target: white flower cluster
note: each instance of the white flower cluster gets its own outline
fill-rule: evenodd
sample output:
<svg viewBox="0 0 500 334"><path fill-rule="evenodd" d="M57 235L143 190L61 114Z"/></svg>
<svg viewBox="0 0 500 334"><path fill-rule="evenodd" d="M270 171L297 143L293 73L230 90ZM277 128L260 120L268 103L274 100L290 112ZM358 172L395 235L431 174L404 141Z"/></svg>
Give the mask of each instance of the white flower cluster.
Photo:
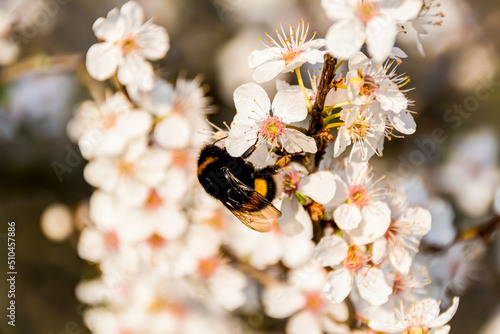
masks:
<svg viewBox="0 0 500 334"><path fill-rule="evenodd" d="M287 324L287 333L311 332L344 333L349 331L336 321L345 321L343 301L349 296L359 314L373 330L394 333L426 333L431 329L442 334L450 330L446 324L458 308L458 298L453 299L453 306L439 317L439 302L425 295L425 288L430 282L426 267L414 261L421 239L431 230L431 212L424 207L411 204L404 193L383 186L383 177L374 181L374 172L368 162L374 155L382 156L384 139L415 133L416 125L410 109L413 104L403 87L409 82L409 77L396 74L397 65L407 55L400 49L393 47L398 25L417 18L423 5L422 1L323 1L328 14L339 20L328 32L327 41L307 39L307 29L302 21L287 34L283 28L276 31L278 42L269 36L272 47L252 52L248 59L249 67L255 69L254 78L257 82L267 81L282 73L296 71L299 87L277 82L278 91L272 103L263 89L258 84L248 83L236 88L234 99L237 112L225 143L228 153L239 157L253 145L265 151L285 152L300 157L282 172L284 193L277 205L284 215L277 220L285 236L292 237L310 226L315 221L331 227L324 229L304 274L304 268L288 273L288 281L264 290L263 299L266 312L271 316L281 318L292 316ZM346 76L336 75L321 112L322 130L336 129L331 159L338 158L331 168L325 164L310 172L301 163L301 153L318 153L317 141L311 135L311 131L299 126L314 110L319 95L317 77L311 78L311 89L305 88L299 68L307 62L313 64L322 62L320 48L326 45L332 55L348 60ZM358 50L366 40L373 60ZM350 145L350 152L345 160L340 157ZM316 278L292 279L307 274ZM317 269L318 264L328 271ZM394 129L403 135L393 134ZM323 142L328 139L321 133Z"/></svg>
<svg viewBox="0 0 500 334"><path fill-rule="evenodd" d="M337 21L323 40L308 36L310 26L302 21L294 28L277 30L276 40L268 36L272 46L252 52L247 60L257 83L269 81L282 73L296 72L299 87L277 80L278 91L272 100L260 85L248 82L234 90L236 114L229 130L218 129L210 137L235 158L256 147L249 159L256 167L268 166L280 156L288 156L293 161L280 172L282 191L275 205L283 215L273 222L270 232L262 234L246 228L224 207L204 193L195 176L198 153L204 142L205 116L211 109L198 80L178 79L175 86L156 76L149 61L164 57L170 45L166 30L144 19L141 7L132 0L94 23L93 30L101 42L92 46L87 55L87 70L97 81L114 77L119 91L107 94L104 101L84 101L68 128L71 137L77 141L83 156L90 161L84 170L86 181L96 188L90 200L89 222L82 231L77 249L82 258L98 265L101 276L79 283L76 293L79 300L91 306L83 316L92 333L120 334L127 333L231 333L248 332L234 312L238 309L245 314L259 310L259 292L264 314L276 318L287 318L286 333L368 333L373 330L390 333L448 333L448 323L459 305L456 297L448 310L440 314L440 302L424 293L430 281L426 266L415 259L422 239L431 229L431 211L411 201L403 191L388 189L367 162L375 155L382 156L385 139L414 133L416 129L406 88L409 78L396 73L397 65L407 55L393 45L400 24L418 19L424 5L421 0L389 1L323 0L328 15ZM331 81L326 83L312 75L310 88L305 87L301 74L302 65L322 63L329 55L347 59L346 75L335 73L343 61L333 64ZM366 40L372 59L358 51ZM358 321L358 330L351 329L354 318ZM316 156L328 158L315 163ZM309 121L310 129L302 127Z"/></svg>
<svg viewBox="0 0 500 334"><path fill-rule="evenodd" d="M239 322L229 312L243 305L246 299L247 278L226 260L219 251L224 235L218 231L222 229L227 214L204 196L195 177L198 151L204 140L198 132L204 130L206 113L210 112L209 102L199 80L177 79L175 86L154 75L151 64L145 59L158 59L164 56L169 47L166 30L148 21L144 23L142 8L136 2L128 2L119 10L114 8L106 18L99 18L94 25L95 34L104 41L91 47L87 57L87 67L94 78L102 80L115 75L120 84L118 93L107 93L105 101L85 101L79 108L68 129L70 135L78 144L83 156L90 161L84 171L85 180L95 188L89 203L89 223L82 229L77 251L83 259L98 265L101 276L80 282L76 290L77 298L92 306L84 312L84 321L93 333L119 334L126 333L233 333ZM258 249L256 244L246 249ZM239 243L233 236L227 238Z"/></svg>

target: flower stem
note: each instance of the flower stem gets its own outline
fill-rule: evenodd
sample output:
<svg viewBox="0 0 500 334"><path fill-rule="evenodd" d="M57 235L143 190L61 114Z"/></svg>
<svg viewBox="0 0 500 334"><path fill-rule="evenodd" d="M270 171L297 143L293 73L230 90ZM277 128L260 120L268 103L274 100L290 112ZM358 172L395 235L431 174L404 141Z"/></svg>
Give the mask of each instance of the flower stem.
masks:
<svg viewBox="0 0 500 334"><path fill-rule="evenodd" d="M345 122L337 122L329 124L328 124L324 127L327 129L333 128L335 127L339 127L345 124L343 123Z"/></svg>
<svg viewBox="0 0 500 334"><path fill-rule="evenodd" d="M301 88L301 89L304 93L308 109L310 110L312 109L312 105L310 101L305 87L303 81L300 71L300 67L299 67L295 69L295 72L297 76L298 82Z"/></svg>
<svg viewBox="0 0 500 334"><path fill-rule="evenodd" d="M336 113L324 118L323 121L326 125L327 124L332 120L338 118L340 116L340 112L338 113Z"/></svg>
<svg viewBox="0 0 500 334"><path fill-rule="evenodd" d="M336 65L334 70L337 71L339 67L343 64L345 60L340 60Z"/></svg>

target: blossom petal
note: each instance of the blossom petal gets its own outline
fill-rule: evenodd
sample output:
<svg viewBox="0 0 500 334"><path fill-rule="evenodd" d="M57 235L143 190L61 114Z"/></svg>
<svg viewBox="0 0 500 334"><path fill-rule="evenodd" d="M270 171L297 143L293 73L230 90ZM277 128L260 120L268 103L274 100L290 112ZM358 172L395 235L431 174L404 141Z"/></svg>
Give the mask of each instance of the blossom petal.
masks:
<svg viewBox="0 0 500 334"><path fill-rule="evenodd" d="M454 297L453 300L452 305L444 312L435 319L434 319L427 323L429 327L433 327L442 326L449 322L451 319L455 314L458 308L459 304L459 297Z"/></svg>
<svg viewBox="0 0 500 334"><path fill-rule="evenodd" d="M422 0L405 0L398 3L398 5L386 9L388 12L396 21L401 22L409 21L415 19L418 15L422 8Z"/></svg>
<svg viewBox="0 0 500 334"><path fill-rule="evenodd" d="M350 18L354 17L355 14L353 9L357 4L357 0L322 0L322 5L325 10L327 15L330 19L335 20Z"/></svg>
<svg viewBox="0 0 500 334"><path fill-rule="evenodd" d="M295 198L290 199L288 198L283 198L281 205L281 211L283 214L278 220L280 228L284 235L291 237L296 236L304 230L304 226L302 222L296 217L300 214L299 210L304 211L304 209Z"/></svg>
<svg viewBox="0 0 500 334"><path fill-rule="evenodd" d="M446 326L441 326L436 328L432 328L429 332L429 334L448 334L451 328L449 325L444 325Z"/></svg>
<svg viewBox="0 0 500 334"><path fill-rule="evenodd" d="M261 117L268 117L271 103L269 98L265 90L260 86L256 84L252 83L246 83L236 88L234 92L233 97L236 109L238 115L255 118L255 113Z"/></svg>
<svg viewBox="0 0 500 334"><path fill-rule="evenodd" d="M373 305L381 305L388 301L388 296L392 293L392 289L387 283L384 276L383 272L377 268L374 267L370 268L366 268L356 276L355 280L361 297L369 302Z"/></svg>
<svg viewBox="0 0 500 334"><path fill-rule="evenodd" d="M371 60L362 52L355 52L349 59L348 65L350 73L352 70L355 77L357 77L357 73L358 69L361 69L363 73L366 72L367 67L371 64Z"/></svg>
<svg viewBox="0 0 500 334"><path fill-rule="evenodd" d="M280 136L284 149L289 153L306 152L313 153L317 152L316 142L313 138L308 136L297 130L293 129L285 128L284 131L284 135Z"/></svg>
<svg viewBox="0 0 500 334"><path fill-rule="evenodd" d="M168 205L163 208L161 208L162 212L162 217L167 218L163 221L159 222L156 226L156 230L160 236L168 240L176 239L180 237L184 232L188 225L188 221L184 214L174 205Z"/></svg>
<svg viewBox="0 0 500 334"><path fill-rule="evenodd" d="M106 18L101 17L96 20L92 28L96 36L100 39L106 41L116 41L124 35L125 29L125 23L122 17L121 17L118 9L114 8L108 14Z"/></svg>
<svg viewBox="0 0 500 334"><path fill-rule="evenodd" d="M334 210L334 218L335 222L341 230L346 230L348 231L354 229L359 225L362 220L362 216L360 210L353 204L343 204Z"/></svg>
<svg viewBox="0 0 500 334"><path fill-rule="evenodd" d="M399 113L390 113L389 115L389 119L392 125L400 132L408 135L413 134L416 130L416 124L412 116L409 111L405 110L404 110Z"/></svg>
<svg viewBox="0 0 500 334"><path fill-rule="evenodd" d="M428 210L421 207L411 207L405 211L403 219L408 223L407 230L411 234L420 238L421 237L430 231L431 227L431 221L432 219L431 214Z"/></svg>
<svg viewBox="0 0 500 334"><path fill-rule="evenodd" d="M345 202L349 195L349 192L347 184L337 175L335 175L335 180L336 184L335 188L335 192L334 196L330 202L324 205L325 209L327 210L331 210L335 208Z"/></svg>
<svg viewBox="0 0 500 334"><path fill-rule="evenodd" d="M171 149L180 148L186 147L189 143L191 130L188 120L178 115L173 115L166 118L156 125L154 132L154 137L158 144L165 148Z"/></svg>
<svg viewBox="0 0 500 334"><path fill-rule="evenodd" d="M122 135L129 138L135 138L147 134L151 128L152 124L152 119L151 115L147 112L142 110L135 110L124 115L118 118L116 122L116 130Z"/></svg>
<svg viewBox="0 0 500 334"><path fill-rule="evenodd" d="M321 204L325 204L331 201L335 195L336 185L336 181L335 176L333 173L326 171L319 171L303 178L299 185L299 189L300 193L311 198L316 202Z"/></svg>
<svg viewBox="0 0 500 334"><path fill-rule="evenodd" d="M333 271L329 273L323 291L324 294L327 299L334 303L339 303L345 300L351 291L353 283L353 279L349 271L343 267Z"/></svg>
<svg viewBox="0 0 500 334"><path fill-rule="evenodd" d="M345 240L340 237L336 235L330 235L332 236L323 237L320 242L317 246L313 254L314 258L324 267L333 266L340 264L347 256L348 249L348 245Z"/></svg>
<svg viewBox="0 0 500 334"><path fill-rule="evenodd" d="M209 285L214 297L215 302L221 305L226 309L230 311L233 311L244 304L246 300L246 294L243 292L247 282L246 277L241 272L227 265L221 265L216 271L213 277L209 281Z"/></svg>
<svg viewBox="0 0 500 334"><path fill-rule="evenodd" d="M434 327L429 325L431 321L435 321L438 318L440 311L439 303L436 299L428 298L426 299L420 300L413 305L409 311L409 315L410 319L418 319L420 324L430 326L428 327ZM448 321L452 318L450 317Z"/></svg>
<svg viewBox="0 0 500 334"><path fill-rule="evenodd" d="M339 155L345 151L346 147L350 145L351 143L351 137L350 137L347 129L343 126L339 128L337 136L334 143L334 157L338 157Z"/></svg>
<svg viewBox="0 0 500 334"><path fill-rule="evenodd" d="M237 125L232 126L231 130L228 136L225 141L226 150L231 156L238 157L247 151L251 146L255 144L258 138L257 131L251 131L251 126L245 124Z"/></svg>
<svg viewBox="0 0 500 334"><path fill-rule="evenodd" d="M389 260L396 270L403 274L408 274L412 263L412 258L408 251L403 247L397 244L393 248L392 246L389 256Z"/></svg>
<svg viewBox="0 0 500 334"><path fill-rule="evenodd" d="M125 85L135 85L146 91L148 91L152 89L154 85L154 76L152 64L148 62L142 57L136 54L130 54L121 59L118 69L117 77L120 82Z"/></svg>
<svg viewBox="0 0 500 334"><path fill-rule="evenodd" d="M361 225L364 234L369 237L375 238L383 236L386 232L390 224L391 216L391 212L389 208L386 203L379 201L372 201L370 204L365 206L361 211L363 217L363 221Z"/></svg>
<svg viewBox="0 0 500 334"><path fill-rule="evenodd" d="M87 53L86 62L86 66L89 73L94 79L102 81L112 76L115 72L118 65L121 54L119 47L110 42L105 42L103 43L98 43L91 46Z"/></svg>
<svg viewBox="0 0 500 334"><path fill-rule="evenodd" d="M108 157L115 156L119 154L124 150L127 143L126 138L115 131L104 133L96 140L95 138L95 134L92 130L84 133L80 138L78 142L82 155L86 159L90 159L99 156L104 156Z"/></svg>
<svg viewBox="0 0 500 334"><path fill-rule="evenodd" d="M308 111L306 102L305 97L303 92L298 90L281 90L277 92L277 93L273 101L272 106L273 115L281 118L284 123L288 124L294 122L298 122L303 120L307 117Z"/></svg>
<svg viewBox="0 0 500 334"><path fill-rule="evenodd" d="M164 57L169 49L170 46L168 33L164 27L154 24L148 21L140 28L136 38L136 42L139 48L141 55L148 59L155 60L159 59Z"/></svg>
<svg viewBox="0 0 500 334"><path fill-rule="evenodd" d="M326 52L327 51L316 50L318 49L312 49L312 50L305 52L301 53L299 57L299 59L306 62L311 64L322 63L324 62L324 56Z"/></svg>
<svg viewBox="0 0 500 334"><path fill-rule="evenodd" d="M270 61L263 64L254 69L253 75L253 79L258 83L263 83L271 80L283 71L284 71L286 66L284 60L277 60L273 61Z"/></svg>
<svg viewBox="0 0 500 334"><path fill-rule="evenodd" d="M366 32L366 36L369 54L373 56L374 60L380 63L386 59L390 54L395 43L397 32L397 28L395 23L393 20L389 20L384 16L377 16L371 20L367 25Z"/></svg>
<svg viewBox="0 0 500 334"><path fill-rule="evenodd" d="M134 101L140 103L141 106L149 111L154 115L161 116L167 116L172 111L174 94L174 89L173 85L164 80L156 79L153 86L152 90L146 92L139 90L133 95L130 91L129 93Z"/></svg>
<svg viewBox="0 0 500 334"><path fill-rule="evenodd" d="M126 31L131 32L139 29L144 21L144 12L141 6L137 2L133 1L129 1L121 7L120 13L125 23Z"/></svg>
<svg viewBox="0 0 500 334"><path fill-rule="evenodd" d="M285 244L285 248L284 253L281 260L284 265L289 268L298 268L309 260L314 250L315 245L311 238L304 236L308 233L305 228L301 233L291 238L286 238ZM296 216L299 220L303 214L302 222L306 224L305 219L311 220L308 214L303 208L302 211L304 211ZM310 221L308 225L311 225Z"/></svg>
<svg viewBox="0 0 500 334"><path fill-rule="evenodd" d="M285 285L276 286L265 289L262 295L262 299L266 313L275 318L284 318L293 314L302 308L305 302L304 298L297 290Z"/></svg>
<svg viewBox="0 0 500 334"><path fill-rule="evenodd" d="M290 318L287 323L286 328L286 334L301 334L305 333L312 334L322 334L323 330L320 328L320 324L317 319L315 315L309 312L302 311Z"/></svg>
<svg viewBox="0 0 500 334"><path fill-rule="evenodd" d="M343 19L333 24L329 29L326 36L328 50L336 57L343 59L348 59L351 55L360 50L365 40L364 26L358 19Z"/></svg>
<svg viewBox="0 0 500 334"><path fill-rule="evenodd" d="M253 69L271 60L277 60L281 58L281 54L279 48L275 47L270 47L272 48L267 48L263 50L254 50L248 57L248 65L250 69Z"/></svg>

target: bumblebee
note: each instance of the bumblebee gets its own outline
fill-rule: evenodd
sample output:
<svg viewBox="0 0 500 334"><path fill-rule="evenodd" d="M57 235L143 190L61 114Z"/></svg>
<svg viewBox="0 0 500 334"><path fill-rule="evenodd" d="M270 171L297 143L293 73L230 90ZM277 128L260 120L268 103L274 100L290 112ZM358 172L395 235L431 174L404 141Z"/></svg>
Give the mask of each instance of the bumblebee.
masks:
<svg viewBox="0 0 500 334"><path fill-rule="evenodd" d="M260 232L269 232L272 226L271 220L279 218L282 214L271 202L281 194L281 181L278 174L279 169L283 167L288 160L281 158L275 165L257 169L251 163L244 160L250 156L255 149L255 144L240 157L233 157L224 149L215 145L215 143L204 147L199 156L197 172L198 180L208 194L219 200L246 226Z"/></svg>

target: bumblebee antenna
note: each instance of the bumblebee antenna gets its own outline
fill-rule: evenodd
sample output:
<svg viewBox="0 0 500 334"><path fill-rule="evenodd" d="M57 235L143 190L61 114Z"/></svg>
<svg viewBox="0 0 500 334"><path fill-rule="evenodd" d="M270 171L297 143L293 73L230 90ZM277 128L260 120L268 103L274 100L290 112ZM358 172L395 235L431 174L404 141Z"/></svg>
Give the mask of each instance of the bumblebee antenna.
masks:
<svg viewBox="0 0 500 334"><path fill-rule="evenodd" d="M212 145L214 145L218 142L227 138L229 136L225 136L225 137L220 138L213 142Z"/></svg>

